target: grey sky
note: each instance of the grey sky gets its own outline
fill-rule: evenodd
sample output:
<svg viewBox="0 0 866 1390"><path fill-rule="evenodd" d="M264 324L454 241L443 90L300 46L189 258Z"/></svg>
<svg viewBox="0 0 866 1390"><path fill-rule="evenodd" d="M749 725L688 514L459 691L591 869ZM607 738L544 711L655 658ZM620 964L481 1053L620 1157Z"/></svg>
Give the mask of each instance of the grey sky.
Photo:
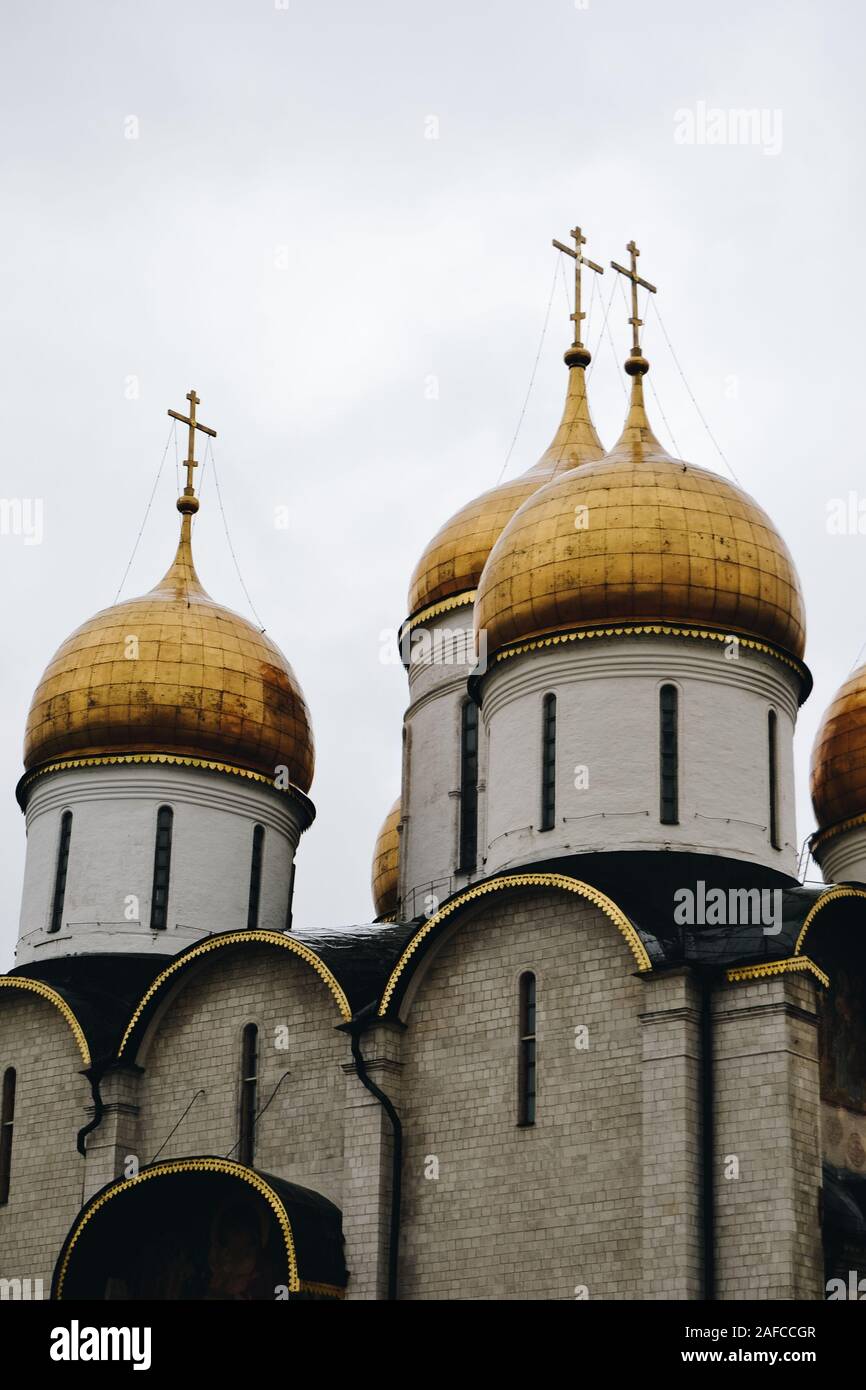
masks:
<svg viewBox="0 0 866 1390"><path fill-rule="evenodd" d="M498 479L528 384L555 270L550 240L582 222L591 256L607 265L634 235L681 365L740 483L769 511L793 552L805 591L815 688L798 728L799 837L812 828L807 791L808 753L819 716L865 642L864 536L827 534L827 501L862 487L862 288L856 272L863 213L862 8L855 3L633 3L629 0L428 3L196 0L103 3L6 0L2 18L2 350L2 497L44 499L43 544L0 535L0 581L6 602L0 692L0 868L4 884L0 963L8 966L16 933L24 849L23 821L13 797L30 694L53 651L72 628L112 601L136 537L168 433L167 407L181 408L191 384L202 396L201 418L219 430L215 457L235 549L258 614L295 666L311 708L317 742L316 823L303 839L297 869L297 920L324 925L370 918L369 865L375 830L398 790L404 673L379 661L381 631L403 619L409 574L424 544L453 509ZM545 447L561 412L568 308L559 284L534 389L508 472L525 470ZM724 472L651 316L644 340L660 402L682 457ZM148 590L168 565L178 530L173 447L123 596ZM213 597L248 613L226 543L212 479L205 471L195 546L200 576ZM610 315L617 359L603 342L590 385L593 413L604 443L613 443L623 416L622 371L629 332L618 290ZM762 110L782 143L682 144L683 108L705 123L699 107ZM651 415L664 442L671 441L651 393ZM278 505L290 507L289 529L274 526Z"/></svg>

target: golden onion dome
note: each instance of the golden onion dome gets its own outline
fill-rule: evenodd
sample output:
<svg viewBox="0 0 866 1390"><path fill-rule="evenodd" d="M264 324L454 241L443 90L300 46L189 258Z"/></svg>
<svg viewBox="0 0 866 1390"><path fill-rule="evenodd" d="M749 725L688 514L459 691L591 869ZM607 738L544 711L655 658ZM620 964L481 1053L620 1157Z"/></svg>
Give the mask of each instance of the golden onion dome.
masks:
<svg viewBox="0 0 866 1390"><path fill-rule="evenodd" d="M554 438L540 460L523 475L494 487L465 505L437 532L424 551L411 578L408 600L410 617L446 601L471 601L490 551L513 513L538 489L553 478L580 465L600 459L604 451L591 420L586 392L585 368L591 357L581 345L573 345L564 355L569 368L567 394L562 418Z"/></svg>
<svg viewBox="0 0 866 1390"><path fill-rule="evenodd" d="M487 631L487 652L542 635L616 624L672 623L758 638L800 659L805 646L804 605L791 554L762 509L734 483L670 456L655 438L645 414L642 377L649 364L637 355L626 364L632 378L632 398L623 434L605 458L552 480L520 507L493 547L479 584L475 608L476 627Z"/></svg>
<svg viewBox="0 0 866 1390"><path fill-rule="evenodd" d="M215 602L204 590L195 571L191 549L191 515L199 506L194 496L184 497L177 504L183 513L178 551L166 575L149 594L107 607L76 630L61 646L43 674L32 700L25 733L24 762L28 770L59 760L93 756L154 753L188 756L274 777L276 768L287 768L289 782L306 794L313 779L314 751L310 716L294 671L278 647L248 620Z"/></svg>
<svg viewBox="0 0 866 1390"><path fill-rule="evenodd" d="M866 666L860 666L838 691L823 717L813 746L810 777L812 801L819 830L823 830L842 822L861 817L866 813Z"/></svg>
<svg viewBox="0 0 866 1390"><path fill-rule="evenodd" d="M401 812L401 800L398 796L377 834L373 856L371 888L377 918L392 916L396 912L398 905L399 827Z"/></svg>

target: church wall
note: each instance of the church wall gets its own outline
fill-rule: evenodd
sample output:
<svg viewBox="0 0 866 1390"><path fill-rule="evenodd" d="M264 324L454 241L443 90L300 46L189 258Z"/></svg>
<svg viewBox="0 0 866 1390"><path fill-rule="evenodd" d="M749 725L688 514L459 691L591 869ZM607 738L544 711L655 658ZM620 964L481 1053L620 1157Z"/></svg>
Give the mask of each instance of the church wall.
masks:
<svg viewBox="0 0 866 1390"><path fill-rule="evenodd" d="M741 646L736 660L726 660L724 643L667 639L587 639L506 660L494 669L484 685L483 720L489 732L489 764L487 778L487 875L513 863L530 863L559 853L666 848L730 855L794 873L797 849L794 809L793 733L796 714L794 675L782 663ZM679 824L662 825L659 814L659 689L667 681L679 688ZM546 692L556 693L556 824L551 831L540 832L542 733L542 701ZM767 716L772 707L778 719L778 810L781 850L771 847L769 832L769 773Z"/></svg>
<svg viewBox="0 0 866 1390"><path fill-rule="evenodd" d="M214 955L198 968L162 1014L138 1063L145 1067L140 1090L139 1162L185 1155L212 1154L237 1158L242 1032L248 1022L259 1028L259 1075L257 1109L262 1109L284 1072L289 1072L258 1124L254 1167L316 1190L340 1206L342 1197L345 1079L341 1065L349 1059L348 1041L335 1029L341 1020L328 988L304 961L280 949L252 947ZM199 1088L205 1089L164 1148L165 1141Z"/></svg>
<svg viewBox="0 0 866 1390"><path fill-rule="evenodd" d="M578 1286L587 1286L591 1298L641 1296L642 1177L640 1010L646 1003L633 956L614 925L596 908L570 895L536 892L490 903L462 920L428 963L407 1012L401 1085L405 1146L400 1297L408 1299L575 1298ZM518 982L525 969L537 973L538 1107L535 1127L518 1128ZM588 1028L588 1050L577 1050L575 1029Z"/></svg>
<svg viewBox="0 0 866 1390"><path fill-rule="evenodd" d="M815 986L810 976L784 974L723 987L714 998L716 1105L716 1192L717 1296L721 1299L815 1299L823 1297L823 1259L819 1221L819 1196L822 1184L820 1144L820 1103Z"/></svg>
<svg viewBox="0 0 866 1390"><path fill-rule="evenodd" d="M85 1064L67 1023L51 1002L5 987L0 998L0 1078L11 1065L17 1072L9 1202L0 1208L0 1279L42 1279L44 1298L49 1296L52 1273L62 1243L82 1203L85 1162L76 1149L76 1134L90 1119L91 1092L87 1080L80 1074Z"/></svg>
<svg viewBox="0 0 866 1390"><path fill-rule="evenodd" d="M300 834L296 813L287 797L243 779L177 767L137 765L72 770L47 776L34 785L27 807L28 844L17 964L61 954L94 951L150 950L179 951L215 930L247 927L253 828L257 822L265 827L259 926L279 930L285 928L293 855ZM167 928L156 933L150 930L157 811L164 804L174 810ZM49 933L61 816L68 808L73 817L62 928L58 933Z"/></svg>
<svg viewBox="0 0 866 1390"><path fill-rule="evenodd" d="M479 832L479 871L473 875L458 872L461 768L461 709L467 698L466 681L476 662L460 659L472 650L472 607L467 604L422 627L424 647L417 646L409 674L411 701L405 716L408 743L404 767L400 861L400 882L404 916L411 917L430 908L425 896L432 891L440 901L481 874L482 839ZM483 823L486 738L479 736L479 826Z"/></svg>

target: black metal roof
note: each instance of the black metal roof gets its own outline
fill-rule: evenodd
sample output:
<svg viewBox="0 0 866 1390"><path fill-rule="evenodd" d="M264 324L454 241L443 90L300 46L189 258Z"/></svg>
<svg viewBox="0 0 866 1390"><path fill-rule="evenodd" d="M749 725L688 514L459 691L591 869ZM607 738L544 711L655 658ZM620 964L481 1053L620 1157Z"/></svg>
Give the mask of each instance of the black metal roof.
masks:
<svg viewBox="0 0 866 1390"><path fill-rule="evenodd" d="M636 928L654 965L692 963L723 966L786 958L793 953L802 923L815 901L829 890L827 885L802 886L794 878L755 863L714 855L674 850L666 851L617 851L560 857L539 864L523 865L503 871L503 876L533 872L562 873L582 881L604 893L618 905ZM686 888L698 897L702 883L704 895L712 889L721 889L726 895L732 890L780 891L781 930L766 932L761 921L721 925L682 925L676 920L677 894ZM774 908L776 899L766 899L768 907Z"/></svg>
<svg viewBox="0 0 866 1390"><path fill-rule="evenodd" d="M94 1065L113 1057L135 1007L156 975L170 963L172 957L167 955L143 955L118 953L57 957L16 967L8 974L41 981L54 989L69 1006L83 1028Z"/></svg>

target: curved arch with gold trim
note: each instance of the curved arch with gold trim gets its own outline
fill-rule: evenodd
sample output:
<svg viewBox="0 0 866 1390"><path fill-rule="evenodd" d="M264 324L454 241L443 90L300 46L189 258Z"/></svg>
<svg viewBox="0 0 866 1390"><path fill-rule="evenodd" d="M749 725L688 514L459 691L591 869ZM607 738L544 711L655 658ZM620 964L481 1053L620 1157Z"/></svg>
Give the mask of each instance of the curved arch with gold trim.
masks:
<svg viewBox="0 0 866 1390"><path fill-rule="evenodd" d="M88 1043L82 1026L72 1009L58 992L43 982L25 976L5 975L0 977L0 987L18 988L33 993L54 1005L64 1018L72 1033L85 1066L89 1067L92 1061Z"/></svg>
<svg viewBox="0 0 866 1390"><path fill-rule="evenodd" d="M804 920L797 938L794 952L795 956L801 955L806 936L813 922L820 912L832 902L854 898L861 898L866 899L866 890L842 885L831 888L825 893L813 904Z"/></svg>
<svg viewBox="0 0 866 1390"><path fill-rule="evenodd" d="M287 935L269 930L244 930L217 934L197 944L177 956L152 982L133 1012L118 1049L117 1056L128 1060L132 1052L131 1041L142 1032L145 1017L149 1015L157 997L168 983L194 961L222 948L255 944L265 944L289 951L304 960L324 982L333 997L340 1016L345 1022L351 1018L352 1012L346 995L339 982L325 963L309 947Z"/></svg>
<svg viewBox="0 0 866 1390"><path fill-rule="evenodd" d="M580 880L556 873L521 873L513 875L504 875L476 885L457 895L424 923L408 942L388 980L378 1008L379 1017L390 1013L393 1004L401 998L406 986L405 974L408 966L420 947L429 941L443 922L466 905L489 894L524 888L549 888L578 895L599 908L614 924L629 946L639 971L646 972L653 968L645 946L632 922L613 900L599 890Z"/></svg>
<svg viewBox="0 0 866 1390"><path fill-rule="evenodd" d="M99 1297L107 1282L128 1271L133 1279L140 1275L142 1259L148 1276L156 1279L159 1298L176 1297L176 1279L210 1276L211 1283L232 1278L224 1263L225 1247L214 1241L207 1222L202 1226L201 1215L217 1226L222 1208L228 1207L228 1229L236 1229L239 1202L260 1232L262 1256L258 1290L249 1296L274 1299L276 1288L285 1288L286 1295L343 1298L347 1276L341 1255L335 1256L340 1220L339 1210L317 1194L256 1171L237 1162L214 1156L200 1156L157 1162L129 1178L120 1178L107 1185L84 1206L69 1232L57 1260L52 1285L52 1299ZM299 1249L289 1210L293 1205L304 1214L306 1235ZM322 1233L320 1249L310 1218L317 1202ZM141 1235L146 1242L156 1235L155 1250L138 1250L134 1239ZM161 1179L175 1180L158 1193L141 1189ZM212 1287L187 1295L194 1298L219 1296ZM306 1261L313 1279L304 1280L301 1265ZM117 1204L106 1217L106 1207ZM183 1231L177 1225L187 1217ZM173 1237L165 1243L166 1230Z"/></svg>

